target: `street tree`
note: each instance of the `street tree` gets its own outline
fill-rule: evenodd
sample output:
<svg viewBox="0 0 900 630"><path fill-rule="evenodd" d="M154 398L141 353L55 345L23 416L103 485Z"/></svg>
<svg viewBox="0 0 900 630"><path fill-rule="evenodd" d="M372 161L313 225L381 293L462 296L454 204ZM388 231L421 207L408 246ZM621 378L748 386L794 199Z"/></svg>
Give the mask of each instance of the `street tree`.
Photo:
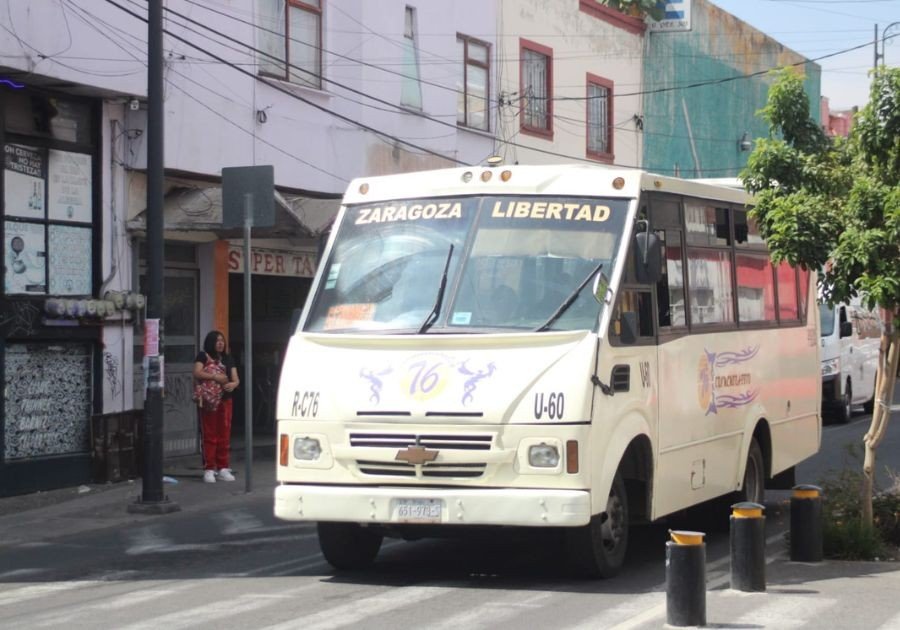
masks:
<svg viewBox="0 0 900 630"><path fill-rule="evenodd" d="M829 138L811 118L801 76L788 69L779 70L769 92L767 104L759 113L769 125L769 137L758 139L741 178L746 189L757 197L753 215L776 263L784 260L819 272L822 299L832 305L858 296L869 308L878 308L883 322L873 418L864 439L865 455L863 464L862 523L870 528L873 520L872 501L876 450L886 434L900 350L900 161L900 67L881 67L874 71L868 104L856 114L849 139Z"/></svg>

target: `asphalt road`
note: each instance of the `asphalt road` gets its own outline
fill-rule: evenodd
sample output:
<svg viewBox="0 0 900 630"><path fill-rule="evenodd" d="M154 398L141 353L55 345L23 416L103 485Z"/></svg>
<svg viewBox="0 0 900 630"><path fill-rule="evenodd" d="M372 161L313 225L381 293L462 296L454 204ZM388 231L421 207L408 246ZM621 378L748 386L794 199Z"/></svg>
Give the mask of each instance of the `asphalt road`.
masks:
<svg viewBox="0 0 900 630"><path fill-rule="evenodd" d="M373 570L346 575L337 574L321 559L313 526L276 521L272 515L271 473L254 474L259 491L243 496L234 485L219 484L206 490L222 493L222 502L141 522L118 525L32 542L25 535L13 545L0 540L0 627L33 628L148 628L168 630L213 625L254 628L482 628L660 628L665 620L665 545L669 523L633 529L627 565L618 579L603 581L574 580L560 561L559 541L546 531L533 535L492 534L473 540L387 541ZM822 597L822 590L797 587L811 578L790 575L799 567L773 562L771 568L779 587L773 587L765 603L727 589L729 566L728 531L714 531L688 514L682 524L707 532L707 575L710 589L718 588L709 610L718 627L759 628L798 628L895 627L900 624L900 604L883 613L869 606L864 626L855 625L863 617L847 617L838 598ZM825 425L821 453L798 469L798 482L818 482L829 470L862 464L846 455L868 428L869 417L861 414L847 425ZM766 513L769 556L784 555L785 493L769 493ZM900 413L894 412L895 421L880 450L879 467L900 470ZM892 580L890 588L900 587L900 567L885 567ZM844 595L856 597L850 584L839 589ZM878 566L864 569L866 576L883 571ZM186 477L181 483L200 483Z"/></svg>

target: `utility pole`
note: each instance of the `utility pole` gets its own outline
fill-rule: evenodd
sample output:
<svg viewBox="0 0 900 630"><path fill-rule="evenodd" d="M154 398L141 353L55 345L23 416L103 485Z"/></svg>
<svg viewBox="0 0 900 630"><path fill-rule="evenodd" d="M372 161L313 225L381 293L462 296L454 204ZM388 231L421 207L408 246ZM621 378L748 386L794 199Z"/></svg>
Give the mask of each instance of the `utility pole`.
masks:
<svg viewBox="0 0 900 630"><path fill-rule="evenodd" d="M891 28L900 25L900 21L896 21L887 25L883 30L881 36L881 51L879 54L879 37L878 33L879 31L877 23L874 26L874 31L875 35L874 42L874 69L877 69L880 60L882 66L885 65L886 43L888 32ZM892 35L891 38L896 37L896 35Z"/></svg>
<svg viewBox="0 0 900 630"><path fill-rule="evenodd" d="M163 404L164 380L163 270L164 266L163 219L164 166L163 58L162 0L148 0L148 104L147 137L147 269L148 296L144 343L145 397L142 436L142 493L139 499L127 507L129 512L156 514L178 511L181 507L164 496L162 476L164 408Z"/></svg>

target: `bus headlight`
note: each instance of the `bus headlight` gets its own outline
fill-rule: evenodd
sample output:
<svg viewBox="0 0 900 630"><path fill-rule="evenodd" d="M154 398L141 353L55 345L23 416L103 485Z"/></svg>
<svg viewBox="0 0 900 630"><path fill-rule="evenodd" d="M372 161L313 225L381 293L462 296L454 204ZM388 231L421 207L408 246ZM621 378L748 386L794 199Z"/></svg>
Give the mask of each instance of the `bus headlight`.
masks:
<svg viewBox="0 0 900 630"><path fill-rule="evenodd" d="M321 445L318 439L307 437L299 437L294 440L293 452L295 460L314 461L318 460L322 453Z"/></svg>
<svg viewBox="0 0 900 630"><path fill-rule="evenodd" d="M840 373L840 358L835 358L827 360L821 362L821 375L822 377L838 374Z"/></svg>
<svg viewBox="0 0 900 630"><path fill-rule="evenodd" d="M560 455L556 446L541 443L529 446L528 456L529 464L534 467L539 468L555 468L559 465Z"/></svg>

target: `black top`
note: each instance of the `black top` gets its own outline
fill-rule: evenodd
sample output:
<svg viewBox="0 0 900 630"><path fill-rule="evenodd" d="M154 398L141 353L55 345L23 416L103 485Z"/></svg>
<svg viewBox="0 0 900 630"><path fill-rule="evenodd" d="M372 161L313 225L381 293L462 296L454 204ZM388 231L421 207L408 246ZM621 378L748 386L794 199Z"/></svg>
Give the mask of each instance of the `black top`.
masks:
<svg viewBox="0 0 900 630"><path fill-rule="evenodd" d="M236 368L236 364L231 356L223 353L220 357L220 362L225 366L225 374L231 382L231 372L233 368ZM204 351L200 351L194 361L205 365L208 358L208 354ZM233 392L223 391L223 399L228 399L232 397Z"/></svg>

